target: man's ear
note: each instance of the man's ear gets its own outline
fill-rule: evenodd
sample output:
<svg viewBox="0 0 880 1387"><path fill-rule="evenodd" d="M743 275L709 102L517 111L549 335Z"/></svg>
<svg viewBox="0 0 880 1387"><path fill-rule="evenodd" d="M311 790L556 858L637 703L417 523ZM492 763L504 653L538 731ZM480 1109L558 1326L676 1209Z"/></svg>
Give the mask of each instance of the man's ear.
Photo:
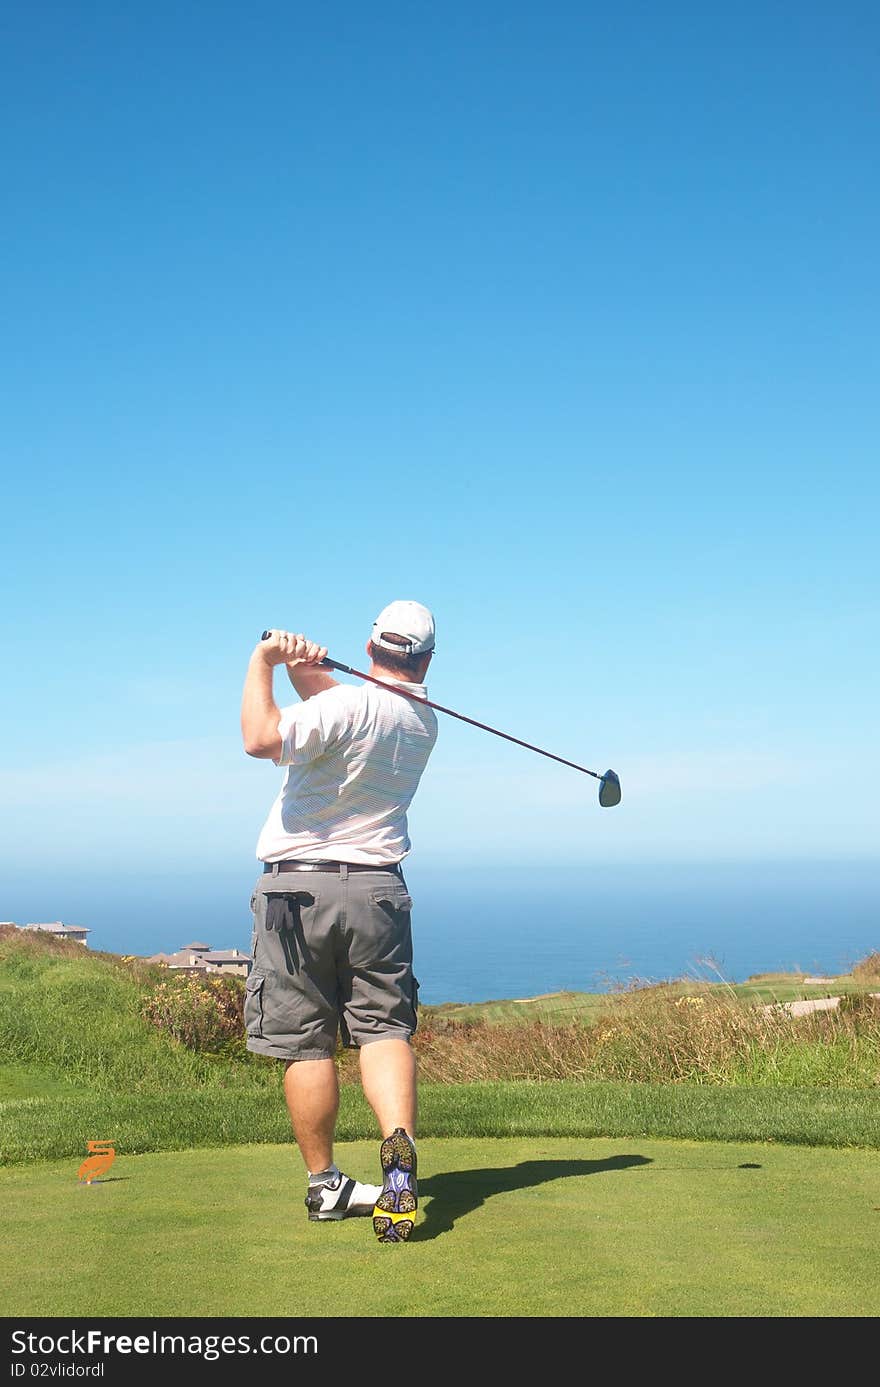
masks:
<svg viewBox="0 0 880 1387"><path fill-rule="evenodd" d="M372 643L369 639L365 646L365 652L370 659L373 659L371 648Z"/></svg>

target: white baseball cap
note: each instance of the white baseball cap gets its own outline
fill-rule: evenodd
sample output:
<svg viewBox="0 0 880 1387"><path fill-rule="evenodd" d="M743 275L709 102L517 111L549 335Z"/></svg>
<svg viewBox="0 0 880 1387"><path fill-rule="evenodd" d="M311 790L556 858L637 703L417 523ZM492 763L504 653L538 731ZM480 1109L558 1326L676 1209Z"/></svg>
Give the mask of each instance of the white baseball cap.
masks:
<svg viewBox="0 0 880 1387"><path fill-rule="evenodd" d="M371 639L374 646L400 654L419 654L433 651L435 642L435 625L432 613L420 603L409 600L398 600L392 602L381 611L374 624ZM385 634L399 636L406 644L382 639Z"/></svg>

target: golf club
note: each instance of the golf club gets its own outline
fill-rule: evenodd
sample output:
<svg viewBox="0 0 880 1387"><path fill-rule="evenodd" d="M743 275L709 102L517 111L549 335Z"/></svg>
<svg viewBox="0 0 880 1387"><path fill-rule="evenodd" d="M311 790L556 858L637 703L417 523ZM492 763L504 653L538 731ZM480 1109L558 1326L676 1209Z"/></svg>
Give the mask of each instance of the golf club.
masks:
<svg viewBox="0 0 880 1387"><path fill-rule="evenodd" d="M621 801L621 786L617 774L611 769L601 774L538 747L469 717L358 670L327 657L321 663L321 667L333 669L372 683L455 718L590 776L599 781L599 803L601 807L613 807ZM264 630L261 639L265 640L271 635L270 631Z"/></svg>

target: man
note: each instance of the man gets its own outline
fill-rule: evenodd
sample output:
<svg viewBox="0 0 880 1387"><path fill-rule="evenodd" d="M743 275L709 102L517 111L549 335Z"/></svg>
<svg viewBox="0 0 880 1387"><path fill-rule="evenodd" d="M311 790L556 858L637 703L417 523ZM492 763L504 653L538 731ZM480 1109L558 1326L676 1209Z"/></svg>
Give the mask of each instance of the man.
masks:
<svg viewBox="0 0 880 1387"><path fill-rule="evenodd" d="M417 984L412 971L411 903L400 863L410 850L406 813L437 737L437 720L431 708L384 687L341 685L320 665L328 651L300 634L272 630L251 655L243 694L241 724L246 753L287 768L285 779L259 837L256 856L264 865L253 896L253 966L247 981L245 1016L248 1049L286 1061L284 1089L294 1134L308 1171L307 1209L311 1220L328 1220L370 1213L380 1242L399 1242L410 1236L417 1207L416 1154L416 1065L410 1042L416 1028ZM434 647L435 627L431 611L414 601L394 601L379 614L367 646L371 676L415 696L426 698L424 680ZM381 1128L382 1186L364 1185L339 1172L332 1155L339 1096L336 1066L337 1029L345 1045L358 1048L362 1087ZM274 667L283 664L302 703L279 709L273 695Z"/></svg>

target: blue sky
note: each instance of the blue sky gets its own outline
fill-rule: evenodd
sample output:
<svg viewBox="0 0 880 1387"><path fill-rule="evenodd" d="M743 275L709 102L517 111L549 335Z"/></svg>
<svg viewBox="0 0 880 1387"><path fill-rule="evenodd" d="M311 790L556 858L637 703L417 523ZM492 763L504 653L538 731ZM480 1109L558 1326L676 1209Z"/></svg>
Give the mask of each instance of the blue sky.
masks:
<svg viewBox="0 0 880 1387"><path fill-rule="evenodd" d="M623 805L600 812L591 780L448 720L411 815L415 865L570 861L620 869L639 864L876 859L878 612L878 15L871 4L598 4L302 5L252 4L14 7L8 12L2 69L4 197L2 435L5 504L0 859L6 918L108 918L105 888L116 862L136 863L145 894L183 911L194 864L248 892L257 834L279 773L243 756L237 724L241 683L250 649L265 624L302 629L357 666L375 613L393 597L414 597L435 609L439 637L429 690L438 701L623 780Z"/></svg>

